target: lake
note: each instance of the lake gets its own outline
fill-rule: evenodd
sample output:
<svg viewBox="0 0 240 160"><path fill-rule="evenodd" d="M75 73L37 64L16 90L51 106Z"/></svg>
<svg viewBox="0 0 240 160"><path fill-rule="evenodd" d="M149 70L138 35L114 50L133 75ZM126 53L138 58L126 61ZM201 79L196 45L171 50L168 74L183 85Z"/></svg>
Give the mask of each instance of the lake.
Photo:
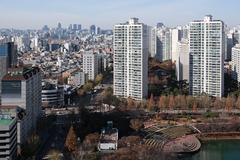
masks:
<svg viewBox="0 0 240 160"><path fill-rule="evenodd" d="M190 155L184 156L184 158L179 158L182 160L240 160L240 140L215 140L217 141L212 141L202 142L202 147L200 151L198 153Z"/></svg>

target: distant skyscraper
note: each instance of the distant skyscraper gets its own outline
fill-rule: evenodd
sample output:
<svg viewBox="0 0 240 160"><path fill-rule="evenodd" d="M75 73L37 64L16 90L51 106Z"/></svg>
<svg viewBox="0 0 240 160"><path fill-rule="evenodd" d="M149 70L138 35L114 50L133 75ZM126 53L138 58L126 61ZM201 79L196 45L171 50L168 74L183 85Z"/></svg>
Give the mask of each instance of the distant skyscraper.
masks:
<svg viewBox="0 0 240 160"><path fill-rule="evenodd" d="M73 30L76 31L78 30L78 25L77 24L73 24Z"/></svg>
<svg viewBox="0 0 240 160"><path fill-rule="evenodd" d="M233 79L238 81L239 84L240 82L240 44L237 44L236 46L232 48L232 77Z"/></svg>
<svg viewBox="0 0 240 160"><path fill-rule="evenodd" d="M114 26L114 95L126 98L130 97L137 100L141 100L147 97L148 91L148 37L147 26L142 23L139 23L137 18L131 18L128 23L119 24Z"/></svg>
<svg viewBox="0 0 240 160"><path fill-rule="evenodd" d="M213 20L211 15L204 17L204 20L190 22L190 94L195 96L200 94L205 93L212 96L219 97L223 96L224 92L224 57L225 47L224 49L225 42L224 23L219 20Z"/></svg>
<svg viewBox="0 0 240 160"><path fill-rule="evenodd" d="M157 28L161 28L165 26L164 25L162 22L158 22L160 23L157 23Z"/></svg>
<svg viewBox="0 0 240 160"><path fill-rule="evenodd" d="M73 28L73 25L71 23L68 28L70 30L74 29Z"/></svg>
<svg viewBox="0 0 240 160"><path fill-rule="evenodd" d="M80 24L78 24L78 28L77 28L80 32L82 29L82 25Z"/></svg>
<svg viewBox="0 0 240 160"><path fill-rule="evenodd" d="M91 51L88 51L84 53L83 56L83 71L86 75L87 74L88 79L91 80L95 80L96 77L98 73L98 57L97 53L95 53Z"/></svg>
<svg viewBox="0 0 240 160"><path fill-rule="evenodd" d="M101 28L99 27L97 27L97 33L98 35L101 34Z"/></svg>
<svg viewBox="0 0 240 160"><path fill-rule="evenodd" d="M58 27L56 28L61 29L62 27L62 26L60 22L58 23Z"/></svg>
<svg viewBox="0 0 240 160"><path fill-rule="evenodd" d="M1 92L1 80L3 76L7 73L8 68L13 67L15 67L17 64L17 48L14 44L13 42L7 42L9 43L4 43L0 44L0 94Z"/></svg>
<svg viewBox="0 0 240 160"><path fill-rule="evenodd" d="M95 35L96 33L96 26L95 25L91 25L90 28L90 34Z"/></svg>

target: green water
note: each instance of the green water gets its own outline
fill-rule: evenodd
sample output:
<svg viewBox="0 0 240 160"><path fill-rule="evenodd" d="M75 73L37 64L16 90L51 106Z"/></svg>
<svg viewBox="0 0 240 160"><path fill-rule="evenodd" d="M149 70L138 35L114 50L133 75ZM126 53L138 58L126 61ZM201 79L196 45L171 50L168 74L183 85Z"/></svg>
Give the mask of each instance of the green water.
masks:
<svg viewBox="0 0 240 160"><path fill-rule="evenodd" d="M215 141L210 141L203 143L202 142L202 147L200 151L197 153L192 155L184 156L184 158L179 158L182 160L240 160L240 140L219 140Z"/></svg>

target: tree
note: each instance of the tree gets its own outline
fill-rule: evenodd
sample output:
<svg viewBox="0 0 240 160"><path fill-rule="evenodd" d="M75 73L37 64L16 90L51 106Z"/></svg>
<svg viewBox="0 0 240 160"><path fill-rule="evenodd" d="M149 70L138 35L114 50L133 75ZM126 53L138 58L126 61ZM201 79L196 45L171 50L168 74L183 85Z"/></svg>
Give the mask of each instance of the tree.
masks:
<svg viewBox="0 0 240 160"><path fill-rule="evenodd" d="M159 78L156 74L154 77L153 83L155 84L159 84Z"/></svg>
<svg viewBox="0 0 240 160"><path fill-rule="evenodd" d="M98 141L99 143L100 135L97 133L90 133L92 134L88 134L85 138L83 142L83 145L86 149L94 151L93 150L97 147Z"/></svg>
<svg viewBox="0 0 240 160"><path fill-rule="evenodd" d="M186 106L187 108L185 109L191 109L195 100L194 99L192 96L187 96L186 99Z"/></svg>
<svg viewBox="0 0 240 160"><path fill-rule="evenodd" d="M83 143L89 145L94 145L98 143L100 136L98 133L90 133L92 134L88 134L85 138Z"/></svg>
<svg viewBox="0 0 240 160"><path fill-rule="evenodd" d="M198 104L194 103L192 109L193 114L194 113L197 112L197 105Z"/></svg>
<svg viewBox="0 0 240 160"><path fill-rule="evenodd" d="M153 94L151 94L150 99L148 101L148 106L147 106L149 111L153 110L155 103L154 104L154 99Z"/></svg>
<svg viewBox="0 0 240 160"><path fill-rule="evenodd" d="M234 105L234 101L233 97L229 96L228 96L226 100L225 108L229 113L231 111Z"/></svg>
<svg viewBox="0 0 240 160"><path fill-rule="evenodd" d="M169 101L168 106L170 110L174 109L175 103L174 95L173 97L172 94L169 98Z"/></svg>
<svg viewBox="0 0 240 160"><path fill-rule="evenodd" d="M77 146L77 137L75 132L73 126L71 126L68 133L65 143L65 147L67 148L69 152L72 152L76 150Z"/></svg>
<svg viewBox="0 0 240 160"><path fill-rule="evenodd" d="M240 97L239 95L235 104L236 108L240 109Z"/></svg>
<svg viewBox="0 0 240 160"><path fill-rule="evenodd" d="M29 137L28 136L27 143L23 146L23 150L21 154L25 157L32 157L34 156L36 151L40 144L40 137L36 134L35 133L33 134Z"/></svg>
<svg viewBox="0 0 240 160"><path fill-rule="evenodd" d="M103 80L103 75L102 74L98 74L95 79L96 84L101 84Z"/></svg>
<svg viewBox="0 0 240 160"><path fill-rule="evenodd" d="M130 124L130 128L131 128L138 132L138 131L144 127L143 121L139 119L131 119Z"/></svg>
<svg viewBox="0 0 240 160"><path fill-rule="evenodd" d="M166 96L160 96L159 98L158 107L160 111L163 111L165 107Z"/></svg>
<svg viewBox="0 0 240 160"><path fill-rule="evenodd" d="M48 156L50 160L60 160L62 156L61 152L57 150L51 150L48 152Z"/></svg>
<svg viewBox="0 0 240 160"><path fill-rule="evenodd" d="M90 81L86 83L83 87L84 92L88 92L93 89L93 85L94 87L93 82Z"/></svg>
<svg viewBox="0 0 240 160"><path fill-rule="evenodd" d="M222 103L220 98L216 98L214 101L213 105L214 109L217 109L222 108Z"/></svg>
<svg viewBox="0 0 240 160"><path fill-rule="evenodd" d="M127 100L127 108L129 109L133 107L134 106L135 106L134 100L133 99L129 97Z"/></svg>
<svg viewBox="0 0 240 160"><path fill-rule="evenodd" d="M203 108L207 108L208 109L210 105L210 98L207 94L203 94L199 97L198 101L199 99L199 107Z"/></svg>
<svg viewBox="0 0 240 160"><path fill-rule="evenodd" d="M79 96L83 96L85 93L83 89L79 89L78 88L77 93Z"/></svg>

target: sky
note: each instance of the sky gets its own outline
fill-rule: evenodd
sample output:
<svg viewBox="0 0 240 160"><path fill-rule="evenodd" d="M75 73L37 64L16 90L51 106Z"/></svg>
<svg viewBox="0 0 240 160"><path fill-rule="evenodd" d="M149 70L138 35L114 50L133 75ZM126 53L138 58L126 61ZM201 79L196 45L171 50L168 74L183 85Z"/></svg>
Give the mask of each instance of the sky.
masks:
<svg viewBox="0 0 240 160"><path fill-rule="evenodd" d="M191 20L201 19L208 14L212 14L214 19L221 19L229 26L234 26L240 24L240 12L239 8L240 4L240 0L0 0L0 28L33 29L37 29L42 28L45 24L51 27L56 27L58 22L61 22L62 26L67 27L68 25L73 23L82 24L83 28L88 28L92 23L105 29L112 29L114 24L125 22L131 17L138 17L140 21L151 26L155 26L157 22L162 22L167 26L171 27L188 24Z"/></svg>

